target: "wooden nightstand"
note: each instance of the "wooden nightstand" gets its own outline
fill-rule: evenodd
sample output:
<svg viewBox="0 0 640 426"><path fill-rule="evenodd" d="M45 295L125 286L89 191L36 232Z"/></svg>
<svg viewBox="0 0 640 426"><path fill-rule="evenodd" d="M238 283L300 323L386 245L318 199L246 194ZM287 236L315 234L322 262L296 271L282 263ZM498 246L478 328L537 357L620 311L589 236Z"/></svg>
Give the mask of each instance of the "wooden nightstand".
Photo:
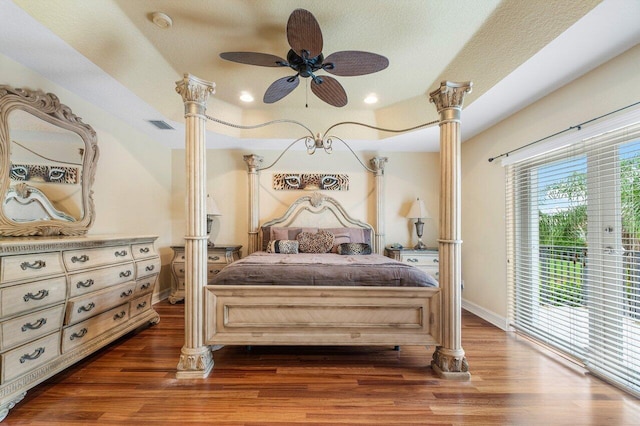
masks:
<svg viewBox="0 0 640 426"><path fill-rule="evenodd" d="M207 279L209 280L225 266L241 258L241 245L217 245L208 248L207 271ZM171 246L174 252L174 256L171 263L172 269L172 273L171 294L168 299L171 304L173 304L184 299L185 295L185 253L184 246Z"/></svg>
<svg viewBox="0 0 640 426"><path fill-rule="evenodd" d="M437 249L416 250L412 249L396 249L387 247L385 250L385 255L389 257L419 268L424 270L436 279L439 279L439 254Z"/></svg>

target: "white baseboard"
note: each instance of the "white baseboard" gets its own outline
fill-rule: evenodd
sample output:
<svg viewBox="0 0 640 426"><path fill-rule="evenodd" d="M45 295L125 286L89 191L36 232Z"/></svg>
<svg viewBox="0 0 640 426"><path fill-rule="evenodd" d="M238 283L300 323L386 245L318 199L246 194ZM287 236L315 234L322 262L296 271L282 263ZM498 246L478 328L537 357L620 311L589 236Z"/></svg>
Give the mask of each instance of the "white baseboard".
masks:
<svg viewBox="0 0 640 426"><path fill-rule="evenodd" d="M155 304L161 301L166 299L170 296L171 290L171 288L168 288L159 293L155 293L152 298L152 304Z"/></svg>
<svg viewBox="0 0 640 426"><path fill-rule="evenodd" d="M501 316L478 305L463 299L462 302L462 308L479 317L487 321L497 327L503 330L508 331L508 323L507 318Z"/></svg>

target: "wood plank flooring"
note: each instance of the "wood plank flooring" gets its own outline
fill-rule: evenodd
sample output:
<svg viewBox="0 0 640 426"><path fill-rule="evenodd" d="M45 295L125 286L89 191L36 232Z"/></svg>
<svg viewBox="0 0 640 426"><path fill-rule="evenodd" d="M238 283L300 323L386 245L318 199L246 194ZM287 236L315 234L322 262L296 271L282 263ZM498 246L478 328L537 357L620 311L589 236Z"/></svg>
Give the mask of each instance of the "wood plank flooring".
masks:
<svg viewBox="0 0 640 426"><path fill-rule="evenodd" d="M462 425L467 424L504 425L640 425L640 401L560 360L554 355L520 338L502 331L468 313L463 314L463 344L472 374L470 382L438 380L429 367L432 348L402 347L399 352L390 347L252 347L226 347L214 353L215 369L208 378L200 380L176 380L175 369L183 342L184 304L170 305L165 301L155 305L162 318L159 324L130 334L28 392L26 398L11 410L4 425L134 425L143 424L166 425L190 424L243 425L391 425L420 424Z"/></svg>

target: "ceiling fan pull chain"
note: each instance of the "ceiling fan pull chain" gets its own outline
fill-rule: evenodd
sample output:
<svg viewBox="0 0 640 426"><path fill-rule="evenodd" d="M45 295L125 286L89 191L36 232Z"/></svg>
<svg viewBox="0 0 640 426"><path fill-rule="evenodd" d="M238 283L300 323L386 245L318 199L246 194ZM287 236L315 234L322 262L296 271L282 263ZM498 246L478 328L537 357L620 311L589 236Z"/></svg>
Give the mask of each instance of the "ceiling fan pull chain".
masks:
<svg viewBox="0 0 640 426"><path fill-rule="evenodd" d="M309 80L306 81L305 90L305 108L308 108L308 100L309 84L310 84Z"/></svg>

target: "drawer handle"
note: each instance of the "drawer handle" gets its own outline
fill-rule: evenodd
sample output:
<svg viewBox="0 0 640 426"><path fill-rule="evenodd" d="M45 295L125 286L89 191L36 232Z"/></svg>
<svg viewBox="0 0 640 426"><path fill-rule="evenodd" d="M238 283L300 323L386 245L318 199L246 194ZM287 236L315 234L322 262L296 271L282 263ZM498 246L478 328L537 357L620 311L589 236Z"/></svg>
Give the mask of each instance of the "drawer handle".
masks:
<svg viewBox="0 0 640 426"><path fill-rule="evenodd" d="M24 301L27 302L31 299L34 300L41 300L48 296L49 294L48 290L43 289L34 295L34 294L30 292L24 295L23 298Z"/></svg>
<svg viewBox="0 0 640 426"><path fill-rule="evenodd" d="M70 340L73 340L77 338L81 338L85 336L86 335L88 331L86 328L82 328L79 332L75 332L70 336Z"/></svg>
<svg viewBox="0 0 640 426"><path fill-rule="evenodd" d="M150 265L146 266L145 270L151 272L149 271L153 271L155 269L155 265Z"/></svg>
<svg viewBox="0 0 640 426"><path fill-rule="evenodd" d="M34 360L38 358L45 352L45 348L44 347L40 347L35 350L32 354L24 354L19 360L21 364L23 364L27 361Z"/></svg>
<svg viewBox="0 0 640 426"><path fill-rule="evenodd" d="M122 299L122 297L126 297L130 296L133 292L133 291L134 290L130 289L126 292L122 292L120 296Z"/></svg>
<svg viewBox="0 0 640 426"><path fill-rule="evenodd" d="M143 302L137 305L137 309L139 309L137 310L145 308L147 304L146 300L145 302Z"/></svg>
<svg viewBox="0 0 640 426"><path fill-rule="evenodd" d="M147 253L151 250L147 247L143 247L145 248L140 248L139 251L141 253Z"/></svg>
<svg viewBox="0 0 640 426"><path fill-rule="evenodd" d="M74 263L80 262L81 263L87 262L89 259L88 255L83 255L79 257L75 256L74 255L71 259L71 262Z"/></svg>
<svg viewBox="0 0 640 426"><path fill-rule="evenodd" d="M418 262L418 259L414 258L409 258L408 257L407 262L416 263Z"/></svg>
<svg viewBox="0 0 640 426"><path fill-rule="evenodd" d="M214 257L209 256L209 258L208 256L209 260L216 261L220 260L220 257L218 256L212 256Z"/></svg>
<svg viewBox="0 0 640 426"><path fill-rule="evenodd" d="M210 270L209 273L212 274L216 274L220 272L220 270Z"/></svg>
<svg viewBox="0 0 640 426"><path fill-rule="evenodd" d="M127 251L125 250L120 250L122 251L118 251L114 252L115 257L123 257L127 255Z"/></svg>
<svg viewBox="0 0 640 426"><path fill-rule="evenodd" d="M22 326L21 329L22 332L26 332L28 330L36 330L40 328L46 324L47 320L46 318L42 318L33 323L27 323Z"/></svg>
<svg viewBox="0 0 640 426"><path fill-rule="evenodd" d="M131 276L132 273L131 270L126 270L128 271L120 272L119 276L122 277L127 277Z"/></svg>
<svg viewBox="0 0 640 426"><path fill-rule="evenodd" d="M38 260L31 263L27 262L23 262L20 266L22 270L33 269L41 269L45 267L46 267L46 262L42 260Z"/></svg>
<svg viewBox="0 0 640 426"><path fill-rule="evenodd" d="M113 318L114 320L118 320L124 318L126 314L126 312L125 311L121 311L120 313L115 314Z"/></svg>
<svg viewBox="0 0 640 426"><path fill-rule="evenodd" d="M95 303L91 302L89 304L84 306L80 306L77 310L78 313L87 312L91 311L94 307L95 309Z"/></svg>
<svg viewBox="0 0 640 426"><path fill-rule="evenodd" d="M184 273L186 271L184 269L180 269L179 271L180 273Z"/></svg>
<svg viewBox="0 0 640 426"><path fill-rule="evenodd" d="M149 287L150 289L151 283L149 282L147 283L146 283L142 285L141 284L141 289L144 290L148 289Z"/></svg>
<svg viewBox="0 0 640 426"><path fill-rule="evenodd" d="M433 260L434 263L439 263L439 259L435 258Z"/></svg>
<svg viewBox="0 0 640 426"><path fill-rule="evenodd" d="M95 280L89 279L83 282L84 281L81 281L77 282L76 286L78 289L82 287L87 288L93 285Z"/></svg>

